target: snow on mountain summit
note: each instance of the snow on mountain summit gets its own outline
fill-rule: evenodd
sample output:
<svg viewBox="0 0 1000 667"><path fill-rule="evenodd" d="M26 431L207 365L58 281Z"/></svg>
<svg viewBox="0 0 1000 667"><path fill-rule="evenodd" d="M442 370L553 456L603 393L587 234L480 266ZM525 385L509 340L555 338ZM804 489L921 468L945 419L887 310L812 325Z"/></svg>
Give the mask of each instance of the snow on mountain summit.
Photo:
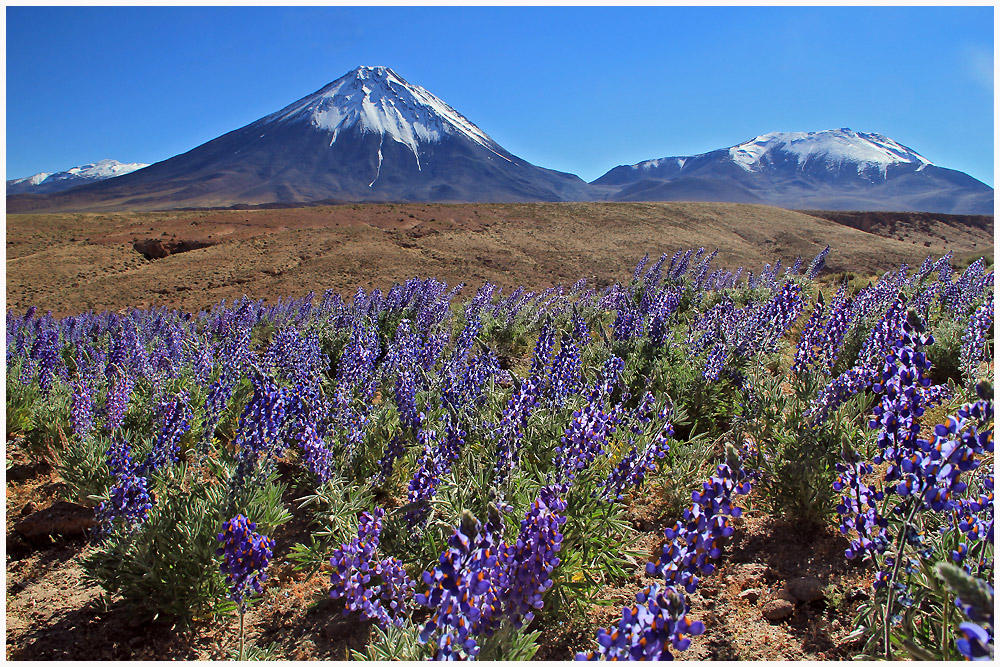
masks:
<svg viewBox="0 0 1000 667"><path fill-rule="evenodd" d="M142 163L122 163L112 159L106 159L92 163L71 168L64 173L81 178L96 180L110 178L125 174L150 165Z"/></svg>
<svg viewBox="0 0 1000 667"><path fill-rule="evenodd" d="M734 162L748 172L758 171L765 165L774 161L772 156L776 151L796 155L800 168L812 160L818 159L827 163L830 168L841 168L845 162L856 165L859 174L874 170L879 172L884 179L888 165L904 163L919 165L918 170L933 164L914 151L881 134L856 132L846 128L816 132L768 133L727 149Z"/></svg>
<svg viewBox="0 0 1000 667"><path fill-rule="evenodd" d="M362 132L373 132L407 146L413 153L419 167L419 144L438 142L447 134L464 136L506 160L510 160L497 152L500 148L489 136L461 114L424 88L409 83L388 67L373 67L363 66L355 69L316 92L263 119L267 123L278 121L307 121L317 128L331 133L330 146L335 143L339 134L347 128L356 127Z"/></svg>
<svg viewBox="0 0 1000 667"><path fill-rule="evenodd" d="M45 193L68 189L86 183L90 183L124 175L150 165L143 163L122 163L111 158L70 168L64 171L53 173L43 172L27 177L7 181L7 194L13 194L31 192Z"/></svg>

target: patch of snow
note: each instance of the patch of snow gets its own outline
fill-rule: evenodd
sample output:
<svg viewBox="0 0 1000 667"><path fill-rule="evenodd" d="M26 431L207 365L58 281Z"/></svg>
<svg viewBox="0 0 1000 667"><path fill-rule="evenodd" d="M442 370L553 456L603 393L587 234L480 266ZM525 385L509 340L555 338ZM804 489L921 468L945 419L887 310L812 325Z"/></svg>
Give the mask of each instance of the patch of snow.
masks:
<svg viewBox="0 0 1000 667"><path fill-rule="evenodd" d="M331 132L331 147L342 129L358 126L362 132L373 132L407 146L413 153L419 170L419 144L439 142L447 134L464 136L510 162L510 160L497 152L500 147L484 132L447 104L420 86L410 84L387 67L360 67L333 82L314 94L302 99L261 121L266 122L294 120L306 120L319 129Z"/></svg>
<svg viewBox="0 0 1000 667"><path fill-rule="evenodd" d="M67 181L96 181L123 175L148 166L144 163L121 163L115 160L101 160L97 162L73 167L65 171L53 173L42 172L32 176L8 181L9 186L26 182L36 186L44 182Z"/></svg>
<svg viewBox="0 0 1000 667"><path fill-rule="evenodd" d="M748 172L759 171L765 159L775 152L789 153L795 156L800 167L813 159L821 159L826 162L831 170L838 169L845 163L854 164L859 174L875 169L885 178L887 166L894 164L918 164L920 169L933 164L914 151L880 134L856 132L846 128L816 132L768 133L728 149L731 157L735 163Z"/></svg>
<svg viewBox="0 0 1000 667"><path fill-rule="evenodd" d="M8 181L9 186L27 182L32 185L38 185L47 179L47 178L53 174L44 172L39 173L28 177L26 177L15 179Z"/></svg>
<svg viewBox="0 0 1000 667"><path fill-rule="evenodd" d="M662 158L660 159L655 159L642 162L636 164L631 166L632 169L636 170L640 169L644 170L648 170L656 168L660 165L662 161L669 158Z"/></svg>
<svg viewBox="0 0 1000 667"><path fill-rule="evenodd" d="M150 165L141 163L121 163L115 160L110 160L106 159L93 163L71 168L65 172L54 175L63 178L70 176L86 179L102 179L110 178L126 174Z"/></svg>
<svg viewBox="0 0 1000 667"><path fill-rule="evenodd" d="M381 149L384 135L380 140L377 156L378 158L377 169L375 177L371 183L369 183L368 187L371 188L376 180L377 180L379 175L383 157Z"/></svg>

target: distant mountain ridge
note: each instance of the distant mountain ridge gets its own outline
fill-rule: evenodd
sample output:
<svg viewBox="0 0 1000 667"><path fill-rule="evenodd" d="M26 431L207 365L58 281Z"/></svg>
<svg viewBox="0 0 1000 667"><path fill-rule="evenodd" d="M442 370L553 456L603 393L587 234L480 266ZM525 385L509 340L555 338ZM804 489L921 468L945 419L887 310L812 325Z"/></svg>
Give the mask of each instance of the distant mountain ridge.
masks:
<svg viewBox="0 0 1000 667"><path fill-rule="evenodd" d="M614 168L589 185L577 176L535 166L505 150L469 119L424 88L411 84L388 67L358 67L322 88L269 115L182 154L132 172L47 195L41 186L69 183L69 179L43 174L8 182L8 211L159 209L230 207L244 205L367 202L707 201L768 204L786 208L840 210L897 210L992 215L994 189L961 172L936 166L915 151L881 134L856 132L847 128L817 132L768 133L734 146L692 156L662 158Z"/></svg>
<svg viewBox="0 0 1000 667"><path fill-rule="evenodd" d="M767 204L796 209L863 210L896 210L993 215L993 188L961 172L936 166L915 151L881 134L857 132L843 128L818 132L768 133L734 146L692 156L667 157L614 168L591 184L606 188L607 198L617 201L720 201Z"/></svg>
<svg viewBox="0 0 1000 667"><path fill-rule="evenodd" d="M22 194L29 193L42 194L56 192L69 189L83 184L95 182L123 175L148 166L144 163L124 163L111 159L104 159L96 162L78 166L61 172L52 173L42 172L29 177L7 180L6 185L7 194Z"/></svg>

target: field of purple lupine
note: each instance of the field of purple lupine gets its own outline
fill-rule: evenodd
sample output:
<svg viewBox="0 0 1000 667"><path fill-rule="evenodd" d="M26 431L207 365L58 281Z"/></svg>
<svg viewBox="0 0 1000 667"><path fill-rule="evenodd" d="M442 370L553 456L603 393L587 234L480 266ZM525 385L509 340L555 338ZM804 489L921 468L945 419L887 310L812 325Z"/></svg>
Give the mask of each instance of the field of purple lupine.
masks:
<svg viewBox="0 0 1000 667"><path fill-rule="evenodd" d="M283 658L244 639L244 618L266 591L283 585L267 574L282 565L329 578L323 595L363 633L355 659L532 659L544 632L582 614L608 584L626 580L632 557L626 507L653 494L667 517L660 547L637 556L648 561L634 602L563 659L666 659L682 656L695 637L713 634L713 621L693 615L689 596L731 555L734 525L749 507L788 520L805 533L838 525L867 589L848 624L858 640L857 657L985 660L993 657L993 354L994 272L983 258L956 268L950 255L890 269L873 281L823 271L829 247L808 263L721 270L703 248L639 261L629 282L598 290L583 281L538 292L415 279L345 300L331 292L265 304L247 298L195 314L158 308L53 319L39 310L7 314L6 383L7 449L54 461L67 500L94 508L84 567L86 580L138 616L166 618L181 626L210 618L238 618L231 658ZM295 512L307 512L309 528L292 547L278 551L273 535Z"/></svg>

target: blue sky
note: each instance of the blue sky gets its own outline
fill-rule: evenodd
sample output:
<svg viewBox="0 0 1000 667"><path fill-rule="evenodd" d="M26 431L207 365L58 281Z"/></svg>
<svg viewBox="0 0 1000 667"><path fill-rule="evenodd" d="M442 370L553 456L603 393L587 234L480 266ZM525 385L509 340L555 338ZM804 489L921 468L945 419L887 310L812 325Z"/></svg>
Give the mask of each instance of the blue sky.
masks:
<svg viewBox="0 0 1000 667"><path fill-rule="evenodd" d="M862 7L630 7L296 7L7 7L7 179L58 170L109 157L125 162L155 162L183 152L285 106L360 65L386 65L451 104L511 152L535 164L595 179L612 167L658 157L695 154L735 144L770 131L809 131L844 127L887 135L941 166L962 170L993 186L993 7Z"/></svg>

